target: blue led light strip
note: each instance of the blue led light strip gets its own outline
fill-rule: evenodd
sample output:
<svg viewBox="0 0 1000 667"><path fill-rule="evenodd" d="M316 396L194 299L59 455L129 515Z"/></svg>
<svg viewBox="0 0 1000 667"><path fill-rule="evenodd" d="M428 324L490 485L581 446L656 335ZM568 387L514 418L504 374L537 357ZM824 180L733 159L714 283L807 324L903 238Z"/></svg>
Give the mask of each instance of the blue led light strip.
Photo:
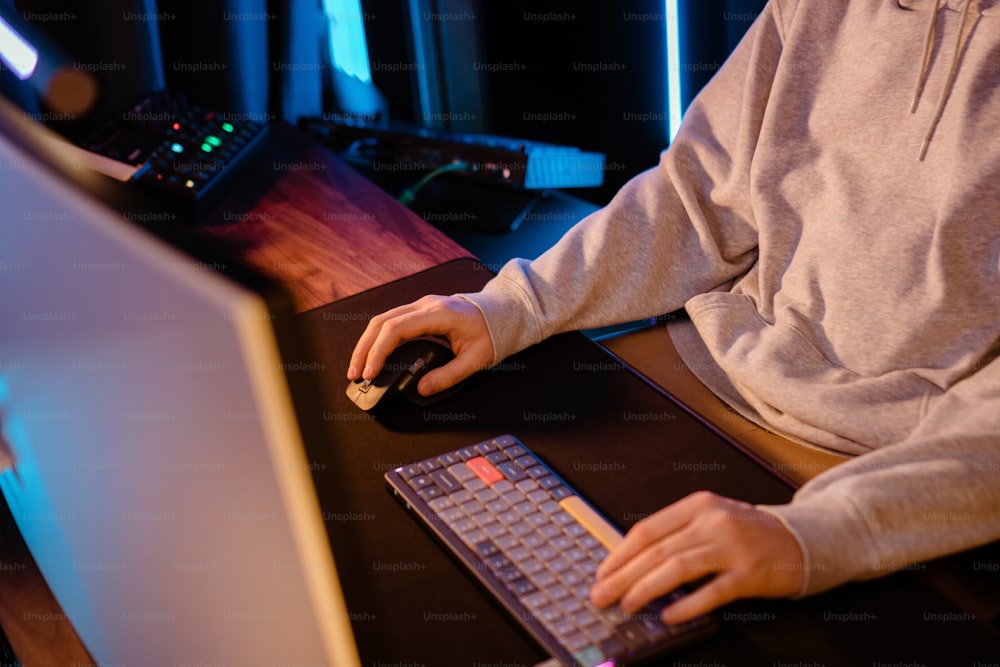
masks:
<svg viewBox="0 0 1000 667"><path fill-rule="evenodd" d="M38 51L8 23L0 16L0 60L16 74L20 80L25 80L33 74L38 63Z"/></svg>
<svg viewBox="0 0 1000 667"><path fill-rule="evenodd" d="M680 126L682 118L682 98L680 51L680 38L678 0L665 0L665 16L667 53L668 95L667 103L668 115L667 131L669 143L672 143Z"/></svg>
<svg viewBox="0 0 1000 667"><path fill-rule="evenodd" d="M330 44L332 60L335 67L365 83L372 81L364 27L364 15L362 11L360 0L322 0L328 18L330 31Z"/></svg>

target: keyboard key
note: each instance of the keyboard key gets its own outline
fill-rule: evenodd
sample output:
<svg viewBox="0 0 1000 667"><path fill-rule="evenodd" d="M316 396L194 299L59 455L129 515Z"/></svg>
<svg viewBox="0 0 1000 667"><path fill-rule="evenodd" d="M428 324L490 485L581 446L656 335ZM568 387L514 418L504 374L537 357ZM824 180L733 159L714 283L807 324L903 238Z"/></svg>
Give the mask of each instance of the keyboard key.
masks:
<svg viewBox="0 0 1000 667"><path fill-rule="evenodd" d="M539 479L538 478L538 482L542 488L546 488L551 489L557 487L561 485L560 481L556 478L552 476L547 476Z"/></svg>
<svg viewBox="0 0 1000 667"><path fill-rule="evenodd" d="M550 489L550 492L554 499L559 500L575 495L571 490L564 486L557 486Z"/></svg>
<svg viewBox="0 0 1000 667"><path fill-rule="evenodd" d="M497 464L509 461L507 455L502 451L497 451L489 454L485 457L490 463Z"/></svg>
<svg viewBox="0 0 1000 667"><path fill-rule="evenodd" d="M620 658L626 656L628 652L626 646L623 641L616 636L612 635L606 639L600 644L600 648L604 655L613 659Z"/></svg>
<svg viewBox="0 0 1000 667"><path fill-rule="evenodd" d="M438 457L439 462L446 468L461 462L461 460L456 454L451 453L447 454L444 454Z"/></svg>
<svg viewBox="0 0 1000 667"><path fill-rule="evenodd" d="M550 601L544 593L538 592L524 596L521 601L528 609L533 611L542 608L550 603Z"/></svg>
<svg viewBox="0 0 1000 667"><path fill-rule="evenodd" d="M536 512L525 517L525 520L534 526L539 527L548 523L549 523L549 517L545 514L541 512Z"/></svg>
<svg viewBox="0 0 1000 667"><path fill-rule="evenodd" d="M475 448L477 452L482 455L485 455L495 451L497 449L496 445L491 442L483 442L476 445Z"/></svg>
<svg viewBox="0 0 1000 667"><path fill-rule="evenodd" d="M406 481L407 481L423 472L419 464L413 464L402 467L398 471L399 475Z"/></svg>
<svg viewBox="0 0 1000 667"><path fill-rule="evenodd" d="M443 496L444 492L437 486L432 485L421 489L417 492L419 497L426 502L438 497Z"/></svg>
<svg viewBox="0 0 1000 667"><path fill-rule="evenodd" d="M538 464L538 461L533 457L529 455L525 455L515 459L515 461L518 465L526 470Z"/></svg>
<svg viewBox="0 0 1000 667"><path fill-rule="evenodd" d="M439 514L445 510L454 507L454 502L449 496L443 496L442 497L436 498L428 502L428 506L433 510Z"/></svg>
<svg viewBox="0 0 1000 667"><path fill-rule="evenodd" d="M510 537L515 543L519 543L517 536L510 535L510 534L507 528L503 523L495 522L487 525L482 528L488 536L497 540L497 544L502 548L506 548L502 540L503 537Z"/></svg>
<svg viewBox="0 0 1000 667"><path fill-rule="evenodd" d="M509 480L515 483L525 479L527 476L526 472L519 467L512 461L497 463L497 469Z"/></svg>
<svg viewBox="0 0 1000 667"><path fill-rule="evenodd" d="M448 467L448 471L457 480L463 483L472 479L478 474L472 470L465 462L462 463L456 464Z"/></svg>
<svg viewBox="0 0 1000 667"><path fill-rule="evenodd" d="M496 543L501 549L508 550L520 544L520 540L517 536L513 535L506 531L506 527L498 523L491 525L497 528Z"/></svg>
<svg viewBox="0 0 1000 667"><path fill-rule="evenodd" d="M599 646L590 646L574 654L574 658L582 665L599 665L605 662L607 657L601 650Z"/></svg>
<svg viewBox="0 0 1000 667"><path fill-rule="evenodd" d="M585 604L576 597L571 595L560 601L560 606L566 615L571 615L585 608Z"/></svg>
<svg viewBox="0 0 1000 667"><path fill-rule="evenodd" d="M479 526L483 528L489 525L497 522L497 516L489 512L485 511L476 514L471 517L474 522Z"/></svg>
<svg viewBox="0 0 1000 667"><path fill-rule="evenodd" d="M520 597L537 591L538 590L532 582L527 577L522 577L510 583L509 587L512 592Z"/></svg>
<svg viewBox="0 0 1000 667"><path fill-rule="evenodd" d="M495 555L499 553L499 549L492 541L482 541L474 547L476 551L482 558L486 558Z"/></svg>
<svg viewBox="0 0 1000 667"><path fill-rule="evenodd" d="M539 489L538 483L532 479L525 479L515 484L516 488L526 494Z"/></svg>
<svg viewBox="0 0 1000 667"><path fill-rule="evenodd" d="M451 524L466 517L466 514L462 508L458 507L451 507L439 512L439 516L449 524ZM443 497L442 499L447 499L447 497Z"/></svg>
<svg viewBox="0 0 1000 667"><path fill-rule="evenodd" d="M625 645L627 650L631 653L634 653L640 649L644 648L650 643L650 639L646 634L640 623L629 621L617 628L616 635Z"/></svg>
<svg viewBox="0 0 1000 667"><path fill-rule="evenodd" d="M493 442L497 447L503 448L511 446L516 444L517 440L512 436L508 435L505 435L494 439Z"/></svg>
<svg viewBox="0 0 1000 667"><path fill-rule="evenodd" d="M443 470L436 470L430 473L430 476L446 494L450 494L461 489L462 488L457 479L447 471Z"/></svg>
<svg viewBox="0 0 1000 667"><path fill-rule="evenodd" d="M571 537L564 535L558 535L552 539L552 545L562 553L571 548L575 548L575 542Z"/></svg>
<svg viewBox="0 0 1000 667"><path fill-rule="evenodd" d="M583 633L579 632L575 632L563 638L563 643L570 651L575 652L590 645L590 639Z"/></svg>
<svg viewBox="0 0 1000 667"><path fill-rule="evenodd" d="M530 560L521 565L523 567L529 562L537 563L540 567L536 568L536 572L526 573L539 588L543 589L551 585L557 581L556 575L545 569L543 565L536 560Z"/></svg>
<svg viewBox="0 0 1000 667"><path fill-rule="evenodd" d="M419 465L421 469L425 474L429 474L435 470L442 468L440 461L436 459L429 459L422 462Z"/></svg>
<svg viewBox="0 0 1000 667"><path fill-rule="evenodd" d="M510 559L515 562L522 562L530 558L532 554L530 550L523 546L518 546L509 550L507 554Z"/></svg>
<svg viewBox="0 0 1000 667"><path fill-rule="evenodd" d="M535 513L537 508L536 504L526 500L515 505L513 509L521 515L526 517Z"/></svg>
<svg viewBox="0 0 1000 667"><path fill-rule="evenodd" d="M530 533L534 530L532 526L525 522L521 521L521 522L516 523L509 526L509 530L515 535L522 537Z"/></svg>
<svg viewBox="0 0 1000 667"><path fill-rule="evenodd" d="M541 535L536 532L526 534L522 539L522 544L529 549L534 549L545 543L545 539Z"/></svg>
<svg viewBox="0 0 1000 667"><path fill-rule="evenodd" d="M474 494L479 492L489 487L477 477L464 482L463 486L465 489Z"/></svg>
<svg viewBox="0 0 1000 667"><path fill-rule="evenodd" d="M528 559L521 562L521 568L526 576L533 577L546 570L544 563L536 559ZM536 585L542 585L537 579L536 580ZM553 583L555 580L554 575L552 579Z"/></svg>
<svg viewBox="0 0 1000 667"><path fill-rule="evenodd" d="M510 506L503 498L497 498L497 499L484 503L487 510L493 513L497 514L508 510Z"/></svg>
<svg viewBox="0 0 1000 667"><path fill-rule="evenodd" d="M408 481L410 487L417 491L433 483L432 482L431 478L425 475L421 474L413 477Z"/></svg>
<svg viewBox="0 0 1000 667"><path fill-rule="evenodd" d="M505 449L507 456L513 459L526 455L527 453L525 449L519 445L513 445Z"/></svg>
<svg viewBox="0 0 1000 667"><path fill-rule="evenodd" d="M467 515L472 516L481 512L486 508L483 504L476 500L473 499L466 502L462 503L461 508L465 511Z"/></svg>
<svg viewBox="0 0 1000 667"><path fill-rule="evenodd" d="M537 479L542 478L549 475L549 471L545 467L541 466L533 466L526 469L527 474L531 477Z"/></svg>
<svg viewBox="0 0 1000 667"><path fill-rule="evenodd" d="M526 496L518 490L512 490L502 495L503 499L511 505L513 506L525 500Z"/></svg>
<svg viewBox="0 0 1000 667"><path fill-rule="evenodd" d="M471 471L475 475L486 484L491 486L499 482L503 481L504 477L494 466L490 461L481 457L478 457L467 460L466 465Z"/></svg>
<svg viewBox="0 0 1000 667"><path fill-rule="evenodd" d="M468 447L458 450L458 455L465 461L479 456L481 454L473 447Z"/></svg>
<svg viewBox="0 0 1000 667"><path fill-rule="evenodd" d="M497 499L498 497L495 491L487 487L477 492L474 492L475 499L483 503L488 505L489 502Z"/></svg>
<svg viewBox="0 0 1000 667"><path fill-rule="evenodd" d="M551 497L550 493L546 490L540 489L532 491L527 494L528 499L537 504L549 500Z"/></svg>
<svg viewBox="0 0 1000 667"><path fill-rule="evenodd" d="M492 487L497 493L503 495L515 489L512 483L506 480L502 480L492 485Z"/></svg>

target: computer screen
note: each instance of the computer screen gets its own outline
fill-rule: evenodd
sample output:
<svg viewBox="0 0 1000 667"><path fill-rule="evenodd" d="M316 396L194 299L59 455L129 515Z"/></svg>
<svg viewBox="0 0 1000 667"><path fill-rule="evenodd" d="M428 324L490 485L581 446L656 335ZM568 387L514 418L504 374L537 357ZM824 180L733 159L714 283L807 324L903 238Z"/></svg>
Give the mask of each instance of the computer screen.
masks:
<svg viewBox="0 0 1000 667"><path fill-rule="evenodd" d="M45 148L43 127L26 119L0 97L0 202L0 299L6 314L0 321L0 429L14 465L0 475L0 487L38 567L97 664L355 665L359 659L307 461L274 327L281 314L263 296L222 275L212 263L192 257L127 222L66 177L86 175Z"/></svg>

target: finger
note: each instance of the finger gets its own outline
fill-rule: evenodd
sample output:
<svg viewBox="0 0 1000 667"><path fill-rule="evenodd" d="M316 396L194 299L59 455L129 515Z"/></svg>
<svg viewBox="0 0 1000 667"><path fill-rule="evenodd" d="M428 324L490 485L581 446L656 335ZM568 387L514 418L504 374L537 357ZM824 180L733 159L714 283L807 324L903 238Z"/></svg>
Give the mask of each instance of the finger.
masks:
<svg viewBox="0 0 1000 667"><path fill-rule="evenodd" d="M373 379L380 371L388 355L402 342L425 334L438 333L430 321L433 315L422 309L412 311L401 314L386 321L380 328L368 351L367 357L364 361L362 376L367 380Z"/></svg>
<svg viewBox="0 0 1000 667"><path fill-rule="evenodd" d="M679 549L668 557L661 559L643 570L632 573L632 577L628 581L616 580L616 598L623 609L630 612L637 611L654 600L673 591L682 584L701 578L723 568L721 562L711 557L715 550L710 543L695 543Z"/></svg>
<svg viewBox="0 0 1000 667"><path fill-rule="evenodd" d="M723 572L697 589L665 608L661 614L662 619L669 624L680 624L710 612L738 598L743 596L742 592L747 586L745 575L732 570Z"/></svg>
<svg viewBox="0 0 1000 667"><path fill-rule="evenodd" d="M699 536L692 529L682 529L677 532L652 543L620 567L600 580L591 590L591 598L596 606L605 606L621 599L629 593L648 575L655 572L662 573L665 567L681 554L694 549L703 549L708 543L708 539Z"/></svg>
<svg viewBox="0 0 1000 667"><path fill-rule="evenodd" d="M634 525L627 533L624 541L601 563L596 572L596 578L600 580L609 575L651 544L683 528L690 523L695 516L697 503L691 500L699 494L692 494L661 510Z"/></svg>
<svg viewBox="0 0 1000 667"><path fill-rule="evenodd" d="M492 349L488 358L484 356L481 351L477 351L474 346L457 354L451 362L430 371L421 379L418 385L418 393L425 397L452 387L485 367L492 358Z"/></svg>
<svg viewBox="0 0 1000 667"><path fill-rule="evenodd" d="M698 580L712 574L724 571L727 567L718 557L717 549L712 545L707 544L682 551L641 576L620 599L621 608L629 613L638 611L655 600L672 592L684 584Z"/></svg>
<svg viewBox="0 0 1000 667"><path fill-rule="evenodd" d="M370 319L365 330L354 347L349 364L348 373L348 379L353 381L360 378L371 348L378 336L384 323L395 317L411 312L417 308L415 303L400 306L385 312Z"/></svg>

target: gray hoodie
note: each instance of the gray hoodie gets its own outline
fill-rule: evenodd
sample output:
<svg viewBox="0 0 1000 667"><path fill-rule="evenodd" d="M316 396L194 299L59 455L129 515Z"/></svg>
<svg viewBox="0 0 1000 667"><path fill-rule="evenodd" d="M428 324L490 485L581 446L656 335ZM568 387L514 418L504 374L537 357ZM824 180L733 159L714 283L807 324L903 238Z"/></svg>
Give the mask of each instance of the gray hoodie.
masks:
<svg viewBox="0 0 1000 667"><path fill-rule="evenodd" d="M581 222L547 253L533 262L513 259L481 293L464 295L483 311L494 343L495 362L552 334L686 309L691 320L670 324L672 337L685 362L704 383L739 412L778 434L856 456L803 486L788 506L768 507L797 538L806 557L802 595L898 570L905 565L1000 539L1000 158L1000 0L771 0L732 56L692 104L676 140L662 156L659 166L637 176L604 208ZM650 451L667 465L670 451Z"/></svg>

